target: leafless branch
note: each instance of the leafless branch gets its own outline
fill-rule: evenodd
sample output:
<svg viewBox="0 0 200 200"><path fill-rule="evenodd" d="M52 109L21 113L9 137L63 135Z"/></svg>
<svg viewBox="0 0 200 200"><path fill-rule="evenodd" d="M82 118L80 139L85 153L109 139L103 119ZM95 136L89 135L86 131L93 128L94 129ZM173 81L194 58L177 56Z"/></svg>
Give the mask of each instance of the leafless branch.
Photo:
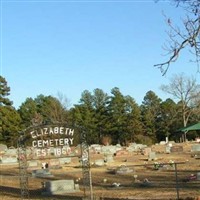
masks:
<svg viewBox="0 0 200 200"><path fill-rule="evenodd" d="M168 45L165 45L164 49L166 50L169 57L166 61L158 64L153 65L161 70L162 75L166 74L169 68L170 64L176 61L183 50L187 47L189 48L195 57L195 63L196 61L198 67L198 71L199 71L200 51L200 1L198 0L189 0L191 1L185 0L174 0L175 4L176 2L179 7L181 3L185 5L185 8L190 15L186 16L185 20L183 20L183 25L184 29L183 31L177 26L173 24L171 19L166 17L164 14L166 21L166 22L169 27L170 31L168 33L169 40L167 41ZM192 13L193 15L190 14Z"/></svg>

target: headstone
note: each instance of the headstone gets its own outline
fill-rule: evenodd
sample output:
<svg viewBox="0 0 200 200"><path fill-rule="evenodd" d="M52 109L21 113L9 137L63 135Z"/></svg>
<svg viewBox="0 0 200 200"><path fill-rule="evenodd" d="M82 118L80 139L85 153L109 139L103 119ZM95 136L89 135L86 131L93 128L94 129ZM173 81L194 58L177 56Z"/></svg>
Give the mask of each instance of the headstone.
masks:
<svg viewBox="0 0 200 200"><path fill-rule="evenodd" d="M118 151L122 150L122 146L120 144L116 144L116 151Z"/></svg>
<svg viewBox="0 0 200 200"><path fill-rule="evenodd" d="M198 137L199 138L195 138L195 141L198 143L200 143L200 138Z"/></svg>
<svg viewBox="0 0 200 200"><path fill-rule="evenodd" d="M171 152L175 152L173 153L178 152L183 152L183 146L172 146L171 148Z"/></svg>
<svg viewBox="0 0 200 200"><path fill-rule="evenodd" d="M154 152L150 152L149 155L148 159L149 161L156 160L156 153Z"/></svg>
<svg viewBox="0 0 200 200"><path fill-rule="evenodd" d="M48 169L40 169L36 170L33 170L32 172L32 176L35 177L45 178L46 177L53 177L53 176Z"/></svg>
<svg viewBox="0 0 200 200"><path fill-rule="evenodd" d="M105 164L103 159L97 159L99 160L95 160L94 164L97 166L104 166L104 164Z"/></svg>
<svg viewBox="0 0 200 200"><path fill-rule="evenodd" d="M197 158L195 159L200 159L200 144L194 144L196 145L192 145L191 148L191 156Z"/></svg>
<svg viewBox="0 0 200 200"><path fill-rule="evenodd" d="M140 151L145 148L147 147L147 145L132 143L128 146L130 147L125 148L130 152L136 152Z"/></svg>
<svg viewBox="0 0 200 200"><path fill-rule="evenodd" d="M74 180L53 180L55 181L50 181L45 183L44 194L59 194L70 193L79 191L79 186L78 184L74 184Z"/></svg>
<svg viewBox="0 0 200 200"><path fill-rule="evenodd" d="M105 154L105 160L107 163L115 161L113 159L113 154Z"/></svg>
<svg viewBox="0 0 200 200"><path fill-rule="evenodd" d="M173 146L173 143L169 142L168 145L170 148Z"/></svg>
<svg viewBox="0 0 200 200"><path fill-rule="evenodd" d="M170 146L166 146L165 151L167 154L171 153L171 147Z"/></svg>
<svg viewBox="0 0 200 200"><path fill-rule="evenodd" d="M38 167L38 162L35 160L30 161L28 163L28 167Z"/></svg>
<svg viewBox="0 0 200 200"><path fill-rule="evenodd" d="M134 170L133 169L129 169L128 167L123 165L123 166L118 167L116 170L116 174L126 174L134 172Z"/></svg>
<svg viewBox="0 0 200 200"><path fill-rule="evenodd" d="M64 158L59 158L59 162L61 165L66 164L72 163L71 162L71 157L68 157Z"/></svg>
<svg viewBox="0 0 200 200"><path fill-rule="evenodd" d="M191 148L191 152L198 152L199 151L200 153L200 144L194 144L196 145L192 145Z"/></svg>
<svg viewBox="0 0 200 200"><path fill-rule="evenodd" d="M166 141L160 141L160 145L165 145L166 143Z"/></svg>
<svg viewBox="0 0 200 200"><path fill-rule="evenodd" d="M17 154L17 149L13 148L9 149L8 148L4 155L9 156L17 156L18 152Z"/></svg>
<svg viewBox="0 0 200 200"><path fill-rule="evenodd" d="M102 146L102 153L110 154L109 153L115 154L116 152L116 146L108 145L110 146Z"/></svg>
<svg viewBox="0 0 200 200"><path fill-rule="evenodd" d="M8 148L7 147L5 144L0 144L0 154L2 152L3 154L6 150L7 151Z"/></svg>
<svg viewBox="0 0 200 200"><path fill-rule="evenodd" d="M18 161L17 157L8 156L4 156L1 158L1 162L4 164L7 164L18 163Z"/></svg>
<svg viewBox="0 0 200 200"><path fill-rule="evenodd" d="M145 147L147 148L144 148L142 152L143 152L143 155L148 156L150 154L151 150L151 148L149 147Z"/></svg>

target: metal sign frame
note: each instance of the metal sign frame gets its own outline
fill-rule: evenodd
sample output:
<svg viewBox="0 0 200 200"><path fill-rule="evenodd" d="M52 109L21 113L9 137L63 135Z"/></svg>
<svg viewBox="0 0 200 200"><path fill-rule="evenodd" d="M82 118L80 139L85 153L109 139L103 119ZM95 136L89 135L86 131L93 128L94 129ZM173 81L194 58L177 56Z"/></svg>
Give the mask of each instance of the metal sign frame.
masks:
<svg viewBox="0 0 200 200"><path fill-rule="evenodd" d="M38 128L42 128L47 126L45 125L42 125L38 126L34 126L23 131L20 136L18 140L18 151L19 171L19 175L21 194L21 198L22 200L27 199L29 199L30 196L29 191L28 181L27 164L27 152L26 154L27 132L29 130L35 130ZM93 200L92 185L92 181L90 168L89 151L89 146L87 143L87 139L86 135L87 135L85 131L80 130L81 155L77 156L77 157L81 156L80 157L82 164L83 184L84 193L84 197L89 200ZM58 124L53 124L50 126L55 126ZM71 157L69 156L64 156L67 157Z"/></svg>

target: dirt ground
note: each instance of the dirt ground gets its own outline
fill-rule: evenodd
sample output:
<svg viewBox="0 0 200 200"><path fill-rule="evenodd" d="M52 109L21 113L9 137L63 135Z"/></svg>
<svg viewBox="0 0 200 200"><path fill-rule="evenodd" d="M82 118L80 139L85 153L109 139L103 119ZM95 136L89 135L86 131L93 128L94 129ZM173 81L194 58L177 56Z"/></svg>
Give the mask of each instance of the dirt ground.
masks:
<svg viewBox="0 0 200 200"><path fill-rule="evenodd" d="M175 152L168 154L165 153L165 145L153 145L152 150L156 152L156 160L148 161L148 156L134 152L126 154L116 155L113 162L106 163L102 166L95 166L94 164L95 160L104 158L105 155L90 153L91 172L92 188L88 188L89 193L86 195L93 196L93 200L124 199L142 199L162 199L191 199L200 200L200 181L195 179L192 175L196 175L200 170L200 159L197 159L191 156L191 146L195 143L183 143L181 144L175 144L183 146L183 152ZM30 199L76 199L80 199L84 196L82 179L83 175L83 172L77 157L73 157L71 163L63 165L62 168L53 169L51 167L50 170L54 177L44 178L36 178L32 177L31 173L33 169L31 168L28 169L28 187L30 195ZM19 167L17 164L11 165L0 164L1 171L0 176L0 200L21 199L20 193L21 195L19 176ZM75 193L69 193L65 195L49 196L41 195L42 187L42 182L53 180L59 180L62 179L72 179L80 186L80 191ZM129 169L130 173L116 173L116 170L122 167ZM177 175L175 165L167 165L171 161L177 162ZM161 163L159 169L155 169L155 162Z"/></svg>

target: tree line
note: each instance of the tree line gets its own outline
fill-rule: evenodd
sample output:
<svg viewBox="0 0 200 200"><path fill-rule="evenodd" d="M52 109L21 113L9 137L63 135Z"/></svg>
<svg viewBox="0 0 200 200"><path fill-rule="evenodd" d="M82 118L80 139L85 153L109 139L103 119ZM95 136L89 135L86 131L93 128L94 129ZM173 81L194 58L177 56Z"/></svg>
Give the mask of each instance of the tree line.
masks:
<svg viewBox="0 0 200 200"><path fill-rule="evenodd" d="M163 100L156 95L156 93L150 90L145 95L141 104L137 104L133 97L121 93L120 89L116 87L112 88L110 94L105 93L102 89L96 88L91 92L87 90L82 92L79 103L68 109L65 99L61 94L56 97L49 95L48 97L41 94L34 98L28 97L17 110L12 106L12 102L9 98L10 92L10 88L5 78L0 75L0 142L12 146L16 146L20 135L27 127L43 124L47 124L64 123L74 127L81 127L82 131L86 132L88 144L119 144L126 145L131 142L150 144L164 140L168 137L173 140L179 139L177 130L189 124L195 123L200 120L200 85L197 84L195 79L189 78L181 74L173 77L169 85L162 85L161 89L171 95L179 101L176 102L170 98ZM190 134L191 139L197 136L199 133L195 131Z"/></svg>

